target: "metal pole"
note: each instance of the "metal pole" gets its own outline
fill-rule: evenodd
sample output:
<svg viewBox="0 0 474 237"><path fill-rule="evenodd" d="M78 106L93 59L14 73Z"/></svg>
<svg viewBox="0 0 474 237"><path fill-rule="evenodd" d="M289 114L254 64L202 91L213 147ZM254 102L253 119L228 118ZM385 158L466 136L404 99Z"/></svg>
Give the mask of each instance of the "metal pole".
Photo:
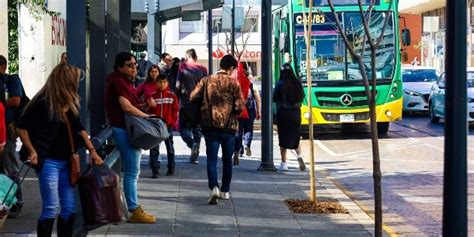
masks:
<svg viewBox="0 0 474 237"><path fill-rule="evenodd" d="M68 1L66 5L67 13L70 17L67 22L67 43L68 63L76 66L86 71L86 7L84 1ZM81 98L81 108L80 119L87 130L89 130L88 102L88 79L80 82L79 94Z"/></svg>
<svg viewBox="0 0 474 237"><path fill-rule="evenodd" d="M91 116L91 128L90 133L91 137L96 136L104 127L106 123L104 101L105 80L108 70L106 67L106 47L104 43L105 41L105 4L104 0L93 0L90 2L93 7L90 8L89 15L90 49L90 78L96 78L96 80L90 80L90 100L95 102L90 104L91 113L95 116ZM114 55L108 56L113 58Z"/></svg>
<svg viewBox="0 0 474 237"><path fill-rule="evenodd" d="M262 0L261 14L262 16L262 38L261 42L262 60L262 156L259 171L276 171L273 161L273 131L272 108L272 75L271 71L272 59L272 41L271 37L272 27L272 21L271 10L272 0Z"/></svg>
<svg viewBox="0 0 474 237"><path fill-rule="evenodd" d="M235 56L235 0L232 0L231 18L231 50L232 56L236 57ZM266 0L262 0L264 1Z"/></svg>
<svg viewBox="0 0 474 237"><path fill-rule="evenodd" d="M154 28L155 38L154 42L155 48L154 53L158 55L157 63L158 62L161 60L161 54L163 53L162 48L162 22L160 21L158 13L156 13L155 16Z"/></svg>
<svg viewBox="0 0 474 237"><path fill-rule="evenodd" d="M120 35L119 40L120 40L119 47L120 52L130 52L131 50L131 0L119 0L119 20Z"/></svg>
<svg viewBox="0 0 474 237"><path fill-rule="evenodd" d="M446 77L446 97L445 102L446 108L445 135L445 152L443 208L443 236L467 236L467 130L467 125L466 116L467 112L466 65L466 36L467 23L466 11L467 5L465 0L460 0L456 1L446 1L446 13L447 17L446 38L446 57L445 61Z"/></svg>
<svg viewBox="0 0 474 237"><path fill-rule="evenodd" d="M67 1L66 6L66 12L69 17L67 23L66 30L67 36L66 36L68 59L68 63L73 65L86 71L86 6L85 1ZM80 103L81 107L80 112L80 119L86 130L90 130L89 110L88 105L89 77L85 80L81 81L79 87ZM78 217L75 221L73 231L74 236L84 235L86 234L79 234L83 231L82 226L83 222L81 217L82 215L79 201L79 210L77 214ZM85 160L86 159L81 159L81 169L84 170L87 164ZM80 150L80 155L82 158L86 155L84 150ZM77 191L76 193L76 198L79 198Z"/></svg>
<svg viewBox="0 0 474 237"><path fill-rule="evenodd" d="M213 22L212 15L212 10L209 10L208 13L208 70L209 74L212 74L213 70L213 59L212 55L213 49L212 50L213 41L213 37L212 39L213 33L213 27L212 20Z"/></svg>

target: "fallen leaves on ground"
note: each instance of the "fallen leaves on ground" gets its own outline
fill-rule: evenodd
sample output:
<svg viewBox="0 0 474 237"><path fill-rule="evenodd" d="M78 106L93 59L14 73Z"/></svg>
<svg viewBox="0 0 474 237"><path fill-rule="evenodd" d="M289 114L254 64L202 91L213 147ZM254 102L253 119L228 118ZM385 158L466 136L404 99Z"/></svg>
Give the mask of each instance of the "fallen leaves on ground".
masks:
<svg viewBox="0 0 474 237"><path fill-rule="evenodd" d="M309 200L291 199L287 199L285 202L292 212L297 213L320 214L331 214L336 213L347 214L349 213L339 202L335 201L318 201L314 203Z"/></svg>

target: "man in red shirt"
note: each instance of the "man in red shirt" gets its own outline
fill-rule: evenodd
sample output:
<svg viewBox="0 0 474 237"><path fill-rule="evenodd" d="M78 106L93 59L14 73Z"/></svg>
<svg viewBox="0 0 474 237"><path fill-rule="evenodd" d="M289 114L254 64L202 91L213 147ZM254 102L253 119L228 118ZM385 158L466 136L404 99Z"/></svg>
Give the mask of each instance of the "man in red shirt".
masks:
<svg viewBox="0 0 474 237"><path fill-rule="evenodd" d="M112 126L114 139L116 147L120 150L122 159L122 166L124 175L123 182L123 188L127 206L130 212L128 222L135 223L156 223L156 217L145 212L138 203L137 185L140 172L141 150L133 147L130 143L125 123L125 114L128 114L141 117L146 117L150 116L140 110L141 107L140 102L135 93L135 89L133 83L137 73L137 64L134 56L127 52L122 52L116 55L114 66L114 71L106 78L105 99L105 104L107 117L110 125Z"/></svg>
<svg viewBox="0 0 474 237"><path fill-rule="evenodd" d="M201 128L198 121L196 121L196 114L200 113L200 108L196 108L196 106L191 106L190 99L190 94L202 78L207 76L208 74L207 68L197 62L197 56L194 49L190 49L186 51L186 62L180 64L178 74L176 87L175 91L180 101L179 122L180 135L183 140L191 150L190 162L194 164L198 164L199 151L200 143L202 135Z"/></svg>

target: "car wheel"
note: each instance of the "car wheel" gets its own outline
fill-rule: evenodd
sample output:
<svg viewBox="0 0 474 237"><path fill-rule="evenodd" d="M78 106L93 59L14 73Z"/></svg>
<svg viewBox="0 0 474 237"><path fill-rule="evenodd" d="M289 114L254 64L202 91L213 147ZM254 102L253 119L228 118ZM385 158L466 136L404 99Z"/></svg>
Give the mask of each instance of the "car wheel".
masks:
<svg viewBox="0 0 474 237"><path fill-rule="evenodd" d="M429 105L430 121L432 123L439 123L440 118L436 116L434 110L433 105L431 102Z"/></svg>
<svg viewBox="0 0 474 237"><path fill-rule="evenodd" d="M377 129L379 134L386 134L388 132L390 123L388 122L377 122Z"/></svg>

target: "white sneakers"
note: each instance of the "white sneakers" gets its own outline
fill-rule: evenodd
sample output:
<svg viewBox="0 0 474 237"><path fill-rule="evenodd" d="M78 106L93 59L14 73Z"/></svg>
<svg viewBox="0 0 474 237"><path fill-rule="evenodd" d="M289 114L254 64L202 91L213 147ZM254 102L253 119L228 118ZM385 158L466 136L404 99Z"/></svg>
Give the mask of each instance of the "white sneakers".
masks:
<svg viewBox="0 0 474 237"><path fill-rule="evenodd" d="M208 204L213 205L217 204L219 198L223 200L229 200L230 198L230 193L228 192L220 192L219 187L215 186L211 191L209 201L208 199Z"/></svg>
<svg viewBox="0 0 474 237"><path fill-rule="evenodd" d="M219 187L215 186L212 190L210 194L210 197L208 201L208 204L212 205L216 205L218 203L218 199L221 195L219 189Z"/></svg>
<svg viewBox="0 0 474 237"><path fill-rule="evenodd" d="M230 198L230 193L228 192L220 192L220 198L224 200L229 200Z"/></svg>
<svg viewBox="0 0 474 237"><path fill-rule="evenodd" d="M300 155L297 159L299 166L300 171L304 171L306 170L306 166L302 157ZM286 162L281 162L278 168L279 171L289 171L288 166Z"/></svg>
<svg viewBox="0 0 474 237"><path fill-rule="evenodd" d="M288 167L286 162L281 162L279 167L278 168L279 171L288 171Z"/></svg>

